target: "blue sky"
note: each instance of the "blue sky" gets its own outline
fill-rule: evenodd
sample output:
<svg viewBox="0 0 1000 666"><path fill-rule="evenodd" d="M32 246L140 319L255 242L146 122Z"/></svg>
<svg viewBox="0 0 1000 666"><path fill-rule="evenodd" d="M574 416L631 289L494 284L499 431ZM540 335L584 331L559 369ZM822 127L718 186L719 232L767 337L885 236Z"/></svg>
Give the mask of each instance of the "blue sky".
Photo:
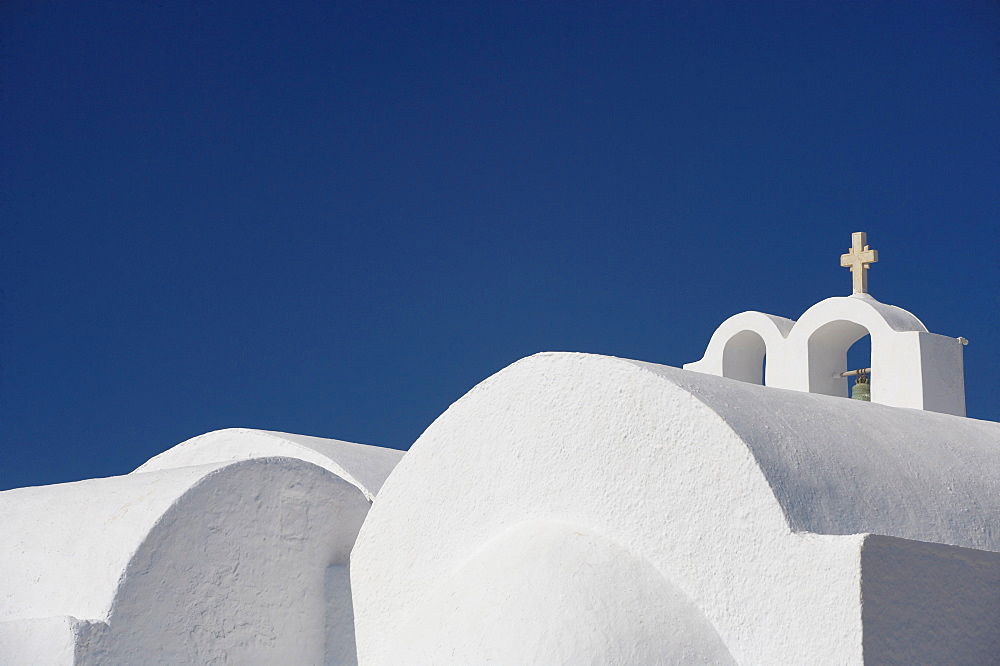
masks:
<svg viewBox="0 0 1000 666"><path fill-rule="evenodd" d="M850 294L850 274L838 264L853 231L866 230L881 260L870 272L871 295L914 312L935 333L965 337L968 415L1000 421L1000 267L1000 73L1000 4L983 2L899 3L430 3L146 2L2 3L0 22L0 489L122 474L184 439L225 426L268 428L406 449L447 406L484 378L526 355L545 350L587 351L675 365L698 359L715 327L734 312L757 310L793 318L824 297Z"/></svg>

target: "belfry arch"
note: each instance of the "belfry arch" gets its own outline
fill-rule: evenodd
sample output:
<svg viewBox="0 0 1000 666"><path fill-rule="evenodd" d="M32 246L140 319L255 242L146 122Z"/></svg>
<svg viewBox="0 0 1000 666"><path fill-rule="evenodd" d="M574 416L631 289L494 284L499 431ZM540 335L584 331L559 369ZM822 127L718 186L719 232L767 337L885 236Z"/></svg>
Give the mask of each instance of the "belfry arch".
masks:
<svg viewBox="0 0 1000 666"><path fill-rule="evenodd" d="M730 317L714 332L702 361L685 365L685 368L756 384L773 385L770 375L772 359L780 357L787 335L795 322L789 319L752 311L748 311Z"/></svg>
<svg viewBox="0 0 1000 666"><path fill-rule="evenodd" d="M728 339L723 350L723 376L742 381L759 385L764 383L764 364L766 353L766 345L762 336L754 330L743 330Z"/></svg>
<svg viewBox="0 0 1000 666"><path fill-rule="evenodd" d="M842 319L828 322L812 332L808 340L809 392L847 398L847 378L840 375L847 369L847 352L854 343L871 333L866 327L855 322ZM872 369L873 378L876 374L873 364Z"/></svg>

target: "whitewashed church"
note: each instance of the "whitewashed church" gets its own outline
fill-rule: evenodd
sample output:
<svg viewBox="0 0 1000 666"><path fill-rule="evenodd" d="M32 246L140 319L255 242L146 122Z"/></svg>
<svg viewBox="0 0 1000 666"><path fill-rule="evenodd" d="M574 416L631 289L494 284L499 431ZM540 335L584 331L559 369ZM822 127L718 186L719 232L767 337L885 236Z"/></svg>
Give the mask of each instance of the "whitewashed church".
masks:
<svg viewBox="0 0 1000 666"><path fill-rule="evenodd" d="M208 433L177 445L125 476L0 492L0 663L7 664L796 664L1000 664L1000 424L965 418L963 339L930 333L913 314L867 295L866 269L878 258L859 232L841 263L853 272L853 295L822 300L795 321L757 312L738 313L718 326L702 358L682 369L582 353L539 353L486 379L442 413L406 453L335 440L241 428ZM866 334L871 338L871 368L847 368L847 349ZM857 377L855 400L848 399L849 376Z"/></svg>

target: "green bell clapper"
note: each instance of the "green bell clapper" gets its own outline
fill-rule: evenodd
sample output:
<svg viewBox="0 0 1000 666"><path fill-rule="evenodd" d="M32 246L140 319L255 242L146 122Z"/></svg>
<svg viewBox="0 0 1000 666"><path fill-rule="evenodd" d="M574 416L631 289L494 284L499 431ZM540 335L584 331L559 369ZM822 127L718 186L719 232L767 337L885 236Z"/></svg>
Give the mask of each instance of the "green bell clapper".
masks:
<svg viewBox="0 0 1000 666"><path fill-rule="evenodd" d="M854 386L852 387L851 398L855 400L866 401L871 402L871 385L870 385L867 373L859 370Z"/></svg>

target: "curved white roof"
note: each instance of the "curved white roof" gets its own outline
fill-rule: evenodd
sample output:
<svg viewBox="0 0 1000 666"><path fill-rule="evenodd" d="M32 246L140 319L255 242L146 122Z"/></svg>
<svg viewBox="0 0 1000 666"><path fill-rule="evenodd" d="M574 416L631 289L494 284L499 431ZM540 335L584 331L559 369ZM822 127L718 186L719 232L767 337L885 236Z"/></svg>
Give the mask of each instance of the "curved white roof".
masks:
<svg viewBox="0 0 1000 666"><path fill-rule="evenodd" d="M316 465L290 458L266 458L177 468L88 481L0 492L0 533L4 533L4 547L0 551L0 618L7 630L0 628L0 655L7 661L24 661L17 656L46 654L45 663L69 641L81 663L254 663L334 663L338 653L353 655L353 620L347 578L348 555L371 504L355 486ZM21 645L3 645L4 635L21 635Z"/></svg>
<svg viewBox="0 0 1000 666"><path fill-rule="evenodd" d="M406 452L398 450L318 437L244 428L230 428L211 432L187 440L152 458L132 473L227 461L277 456L293 457L319 465L358 487L371 502L386 478Z"/></svg>
<svg viewBox="0 0 1000 666"><path fill-rule="evenodd" d="M609 357L571 353L543 353L521 360L481 383L442 414L415 443L384 486L361 531L351 558L360 659L380 664L403 647L382 628L403 625L427 634L426 648L455 616L448 604L424 606L455 581L497 537L529 521L559 522L607 539L648 563L705 617L739 664L861 660L860 553L868 533L1000 551L1000 533L992 526L1000 508L1000 424L755 385L696 372ZM515 561L519 552L514 545L492 553L478 583L487 589L503 580L505 557ZM604 638L627 654L635 626L610 627ZM532 602L556 614L558 594L540 594ZM490 641L519 640L514 634L491 637ZM817 633L815 626L838 628Z"/></svg>
<svg viewBox="0 0 1000 666"><path fill-rule="evenodd" d="M1000 424L956 416L760 386L643 362L626 361L688 392L716 412L747 446L769 483L792 529L823 534L871 533L1000 551L1000 526L995 523L1000 512L1000 481L994 471L1000 468Z"/></svg>

